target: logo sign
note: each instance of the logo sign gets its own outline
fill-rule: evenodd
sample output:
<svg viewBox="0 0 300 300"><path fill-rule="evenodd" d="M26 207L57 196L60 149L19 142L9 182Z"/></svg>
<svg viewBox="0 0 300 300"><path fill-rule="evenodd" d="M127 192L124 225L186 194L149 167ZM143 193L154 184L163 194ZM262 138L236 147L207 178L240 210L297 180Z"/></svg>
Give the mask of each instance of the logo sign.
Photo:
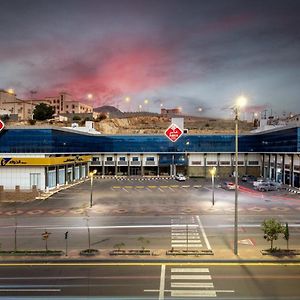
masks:
<svg viewBox="0 0 300 300"><path fill-rule="evenodd" d="M168 127L169 128L165 131L165 135L173 142L176 142L183 133L183 130L179 128L176 124L173 124Z"/></svg>
<svg viewBox="0 0 300 300"><path fill-rule="evenodd" d="M0 122L0 131L4 129L5 125L1 119Z"/></svg>

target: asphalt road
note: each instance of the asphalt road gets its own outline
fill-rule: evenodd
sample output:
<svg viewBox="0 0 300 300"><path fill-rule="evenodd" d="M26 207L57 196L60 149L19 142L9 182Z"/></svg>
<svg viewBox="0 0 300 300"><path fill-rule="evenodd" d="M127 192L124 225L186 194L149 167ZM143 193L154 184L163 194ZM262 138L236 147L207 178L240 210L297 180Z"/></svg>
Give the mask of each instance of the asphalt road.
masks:
<svg viewBox="0 0 300 300"><path fill-rule="evenodd" d="M97 299L156 299L160 300L167 299L249 299L253 300L264 299L291 300L300 299L300 292L299 288L300 272L299 265L283 265L277 264L273 265L263 264L246 265L232 264L213 264L104 264L100 265L94 264L87 265L83 264L70 266L65 264L37 266L33 265L21 266L0 266L0 297L7 299L26 299L45 299L63 299L66 295L74 299L85 299L89 297L97 297Z"/></svg>
<svg viewBox="0 0 300 300"><path fill-rule="evenodd" d="M0 228L2 249L9 250L14 249L14 232L17 227L17 249L43 249L45 245L41 235L44 230L51 232L48 244L50 249L65 249L64 232L69 231L68 244L71 256L73 250L81 250L88 247L87 228L90 227L91 239L91 245L95 248L112 249L115 244L123 242L127 248L140 248L141 244L136 240L142 236L151 242L147 245L150 249L165 250L174 247L180 249L206 249L210 247L214 250L225 248L232 248L233 238L233 214L234 192L215 188L215 206L211 202L211 187L209 182L204 183L194 180L179 182L172 180L118 181L114 180L96 180L94 184L93 196L94 202L93 208L89 208L90 185L89 181L60 192L44 201L37 201L30 203L19 203L1 204ZM263 193L253 191L246 186L239 192L239 239L241 243L241 248L250 248L256 246L262 249L268 246L262 236L260 226L262 221L270 216L275 217L284 223L288 222L290 226L290 248L300 248L300 222L299 218L300 204L300 199L287 196L282 192L275 192ZM285 248L285 241L281 238L274 246Z"/></svg>

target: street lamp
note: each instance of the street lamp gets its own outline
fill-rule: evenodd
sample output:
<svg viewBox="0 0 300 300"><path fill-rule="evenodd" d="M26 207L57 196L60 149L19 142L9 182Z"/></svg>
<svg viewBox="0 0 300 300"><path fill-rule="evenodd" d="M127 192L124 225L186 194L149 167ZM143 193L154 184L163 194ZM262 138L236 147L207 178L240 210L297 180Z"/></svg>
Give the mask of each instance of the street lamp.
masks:
<svg viewBox="0 0 300 300"><path fill-rule="evenodd" d="M210 173L212 178L212 204L214 207L215 201L214 193L215 187L215 181L216 167L212 167L214 168L210 169Z"/></svg>
<svg viewBox="0 0 300 300"><path fill-rule="evenodd" d="M127 106L128 113L130 110L130 103L131 99L128 95L126 98L125 96L125 103L126 101L128 108Z"/></svg>
<svg viewBox="0 0 300 300"><path fill-rule="evenodd" d="M97 172L97 170L93 170L93 171L89 173L90 178L91 176L90 187L90 208L92 208L93 204L93 177Z"/></svg>
<svg viewBox="0 0 300 300"><path fill-rule="evenodd" d="M238 127L239 115L240 109L244 107L245 106L247 102L247 98L244 96L239 96L236 101L236 105L234 106L235 120L235 202L234 213L235 211L234 218L234 254L238 256Z"/></svg>

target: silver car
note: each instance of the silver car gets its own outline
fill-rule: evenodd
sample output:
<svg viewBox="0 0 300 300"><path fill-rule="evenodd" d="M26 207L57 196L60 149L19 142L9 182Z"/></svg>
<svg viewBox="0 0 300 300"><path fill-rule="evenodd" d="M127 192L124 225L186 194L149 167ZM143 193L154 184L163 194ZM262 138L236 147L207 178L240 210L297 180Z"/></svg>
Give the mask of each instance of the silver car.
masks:
<svg viewBox="0 0 300 300"><path fill-rule="evenodd" d="M256 187L256 189L263 192L268 191L277 191L279 189L277 184L272 182L264 182L266 183L262 183Z"/></svg>

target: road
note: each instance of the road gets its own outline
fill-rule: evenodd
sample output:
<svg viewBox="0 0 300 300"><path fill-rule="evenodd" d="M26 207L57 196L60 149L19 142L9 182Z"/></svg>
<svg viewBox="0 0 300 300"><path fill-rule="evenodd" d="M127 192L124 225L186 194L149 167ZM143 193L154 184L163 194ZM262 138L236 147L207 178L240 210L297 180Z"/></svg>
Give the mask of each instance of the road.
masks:
<svg viewBox="0 0 300 300"><path fill-rule="evenodd" d="M84 299L95 296L99 299L191 299L251 299L255 300L262 299L295 300L300 298L299 282L300 278L300 271L299 264L290 265L270 264L220 264L216 263L208 264L105 264L88 264L84 263L77 265L71 265L65 264L37 266L33 265L21 266L0 266L0 297L11 299L18 296L23 296L17 299L51 297L51 299L60 299L64 296L69 296L73 299Z"/></svg>

